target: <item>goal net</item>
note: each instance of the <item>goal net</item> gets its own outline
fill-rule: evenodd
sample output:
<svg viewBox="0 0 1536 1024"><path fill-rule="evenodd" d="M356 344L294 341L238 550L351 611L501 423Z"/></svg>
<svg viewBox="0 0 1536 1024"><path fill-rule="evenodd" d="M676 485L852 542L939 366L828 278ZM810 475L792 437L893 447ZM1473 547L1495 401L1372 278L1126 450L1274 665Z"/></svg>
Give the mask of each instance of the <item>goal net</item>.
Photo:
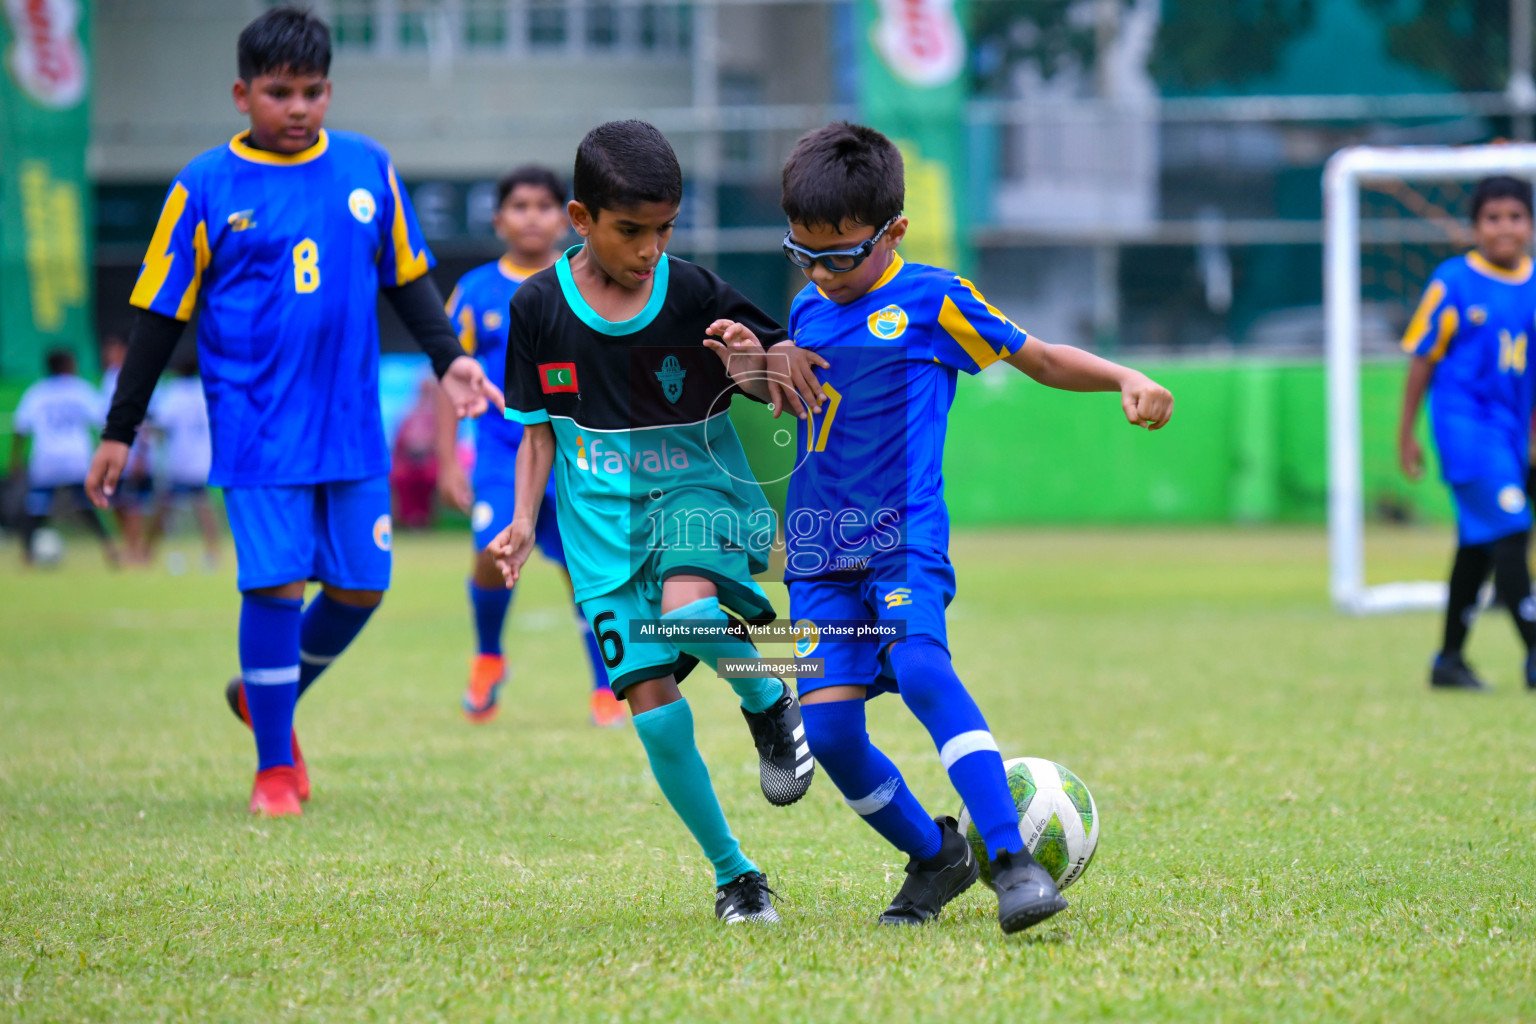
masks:
<svg viewBox="0 0 1536 1024"><path fill-rule="evenodd" d="M1329 160L1323 178L1325 219L1324 270L1328 428L1328 514L1331 599L1340 610L1355 614L1441 609L1447 598L1442 581L1403 581L1366 585L1364 534L1367 494L1362 452L1360 369L1362 352L1384 351L1407 320L1433 270L1441 261L1469 248L1468 202L1475 180L1495 173L1536 178L1536 144L1514 144L1465 147L1354 147L1339 151Z"/></svg>

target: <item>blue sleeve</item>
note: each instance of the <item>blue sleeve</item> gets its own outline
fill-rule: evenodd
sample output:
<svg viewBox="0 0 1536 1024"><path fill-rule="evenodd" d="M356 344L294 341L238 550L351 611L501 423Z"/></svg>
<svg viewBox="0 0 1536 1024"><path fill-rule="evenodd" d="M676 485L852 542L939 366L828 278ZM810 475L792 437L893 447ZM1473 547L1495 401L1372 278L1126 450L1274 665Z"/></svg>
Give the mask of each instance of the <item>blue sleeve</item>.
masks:
<svg viewBox="0 0 1536 1024"><path fill-rule="evenodd" d="M932 342L935 362L974 374L1019 350L1028 338L1026 334L986 300L969 280L955 276L944 290Z"/></svg>
<svg viewBox="0 0 1536 1024"><path fill-rule="evenodd" d="M427 246L407 193L400 186L396 172L387 156L381 153L389 191L384 197L383 222L388 234L379 250L378 263L380 288L399 287L422 277L436 262Z"/></svg>
<svg viewBox="0 0 1536 1024"><path fill-rule="evenodd" d="M1431 279L1403 337L1402 346L1405 352L1437 362L1443 357L1456 335L1460 324L1460 316L1455 294L1442 268Z"/></svg>
<svg viewBox="0 0 1536 1024"><path fill-rule="evenodd" d="M190 319L196 307L203 273L210 262L207 225L202 213L203 199L197 186L197 176L185 171L172 185L143 261L141 271L130 297L133 306L185 322Z"/></svg>

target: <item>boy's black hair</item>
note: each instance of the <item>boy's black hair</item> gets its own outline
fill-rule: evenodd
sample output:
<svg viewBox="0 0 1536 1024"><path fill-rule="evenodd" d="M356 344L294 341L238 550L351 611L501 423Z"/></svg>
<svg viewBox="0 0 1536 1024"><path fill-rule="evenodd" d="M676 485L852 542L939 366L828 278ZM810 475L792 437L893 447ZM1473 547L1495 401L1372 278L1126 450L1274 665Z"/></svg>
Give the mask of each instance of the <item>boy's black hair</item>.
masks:
<svg viewBox="0 0 1536 1024"><path fill-rule="evenodd" d="M253 21L240 33L237 46L238 74L247 84L259 75L286 71L291 73L328 75L331 58L331 37L326 23L308 10L292 6L279 6L268 10Z"/></svg>
<svg viewBox="0 0 1536 1024"><path fill-rule="evenodd" d="M499 208L519 185L527 185L547 189L557 204L566 202L567 192L554 171L541 165L528 164L516 168L499 180L497 187L497 207Z"/></svg>
<svg viewBox="0 0 1536 1024"><path fill-rule="evenodd" d="M585 206L595 220L602 209L614 209L652 202L680 205L682 197L682 175L675 152L663 134L651 124L637 120L607 122L591 130L579 145L574 166L573 183L574 199Z"/></svg>
<svg viewBox="0 0 1536 1024"><path fill-rule="evenodd" d="M49 375L58 375L75 373L78 365L74 353L66 348L59 347L51 349L46 353L45 364Z"/></svg>
<svg viewBox="0 0 1536 1024"><path fill-rule="evenodd" d="M781 205L790 222L811 226L828 226L836 230L845 222L879 228L902 212L904 201L904 165L899 149L884 135L871 127L836 121L806 135L797 142L783 169Z"/></svg>
<svg viewBox="0 0 1536 1024"><path fill-rule="evenodd" d="M1528 215L1532 213L1533 207L1532 184L1528 181L1504 175L1496 175L1479 180L1474 189L1471 200L1471 221L1476 222L1484 205L1491 200L1510 198L1518 200L1525 208Z"/></svg>

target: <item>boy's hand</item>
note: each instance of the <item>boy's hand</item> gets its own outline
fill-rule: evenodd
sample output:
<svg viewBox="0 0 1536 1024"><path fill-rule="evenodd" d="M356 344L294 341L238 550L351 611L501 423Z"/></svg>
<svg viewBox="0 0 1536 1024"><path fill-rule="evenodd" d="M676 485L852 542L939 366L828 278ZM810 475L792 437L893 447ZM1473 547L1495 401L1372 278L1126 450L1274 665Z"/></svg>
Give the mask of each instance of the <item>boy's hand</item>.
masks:
<svg viewBox="0 0 1536 1024"><path fill-rule="evenodd" d="M489 381L478 361L468 356L460 356L451 363L439 383L455 414L460 419L478 417L493 406L499 414L505 411L504 393Z"/></svg>
<svg viewBox="0 0 1536 1024"><path fill-rule="evenodd" d="M1423 449L1416 437L1411 432L1400 436L1398 445L1400 466L1405 476L1412 481L1417 481L1423 476L1425 460Z"/></svg>
<svg viewBox="0 0 1536 1024"><path fill-rule="evenodd" d="M761 400L770 400L770 389L765 377L765 356L759 339L745 324L725 319L718 319L707 328L704 344L719 356L728 373L742 390Z"/></svg>
<svg viewBox="0 0 1536 1024"><path fill-rule="evenodd" d="M771 346L768 356L770 401L777 419L787 407L799 418L805 419L808 412L821 413L824 395L821 384L815 377L814 368L830 369L830 364L819 354L799 347L790 339Z"/></svg>
<svg viewBox="0 0 1536 1024"><path fill-rule="evenodd" d="M101 509L108 508L110 498L115 492L119 480L127 464L130 450L129 446L120 442L103 440L99 445L93 457L85 483L86 492L93 505Z"/></svg>
<svg viewBox="0 0 1536 1024"><path fill-rule="evenodd" d="M1165 426L1171 417L1173 408L1173 397L1169 391L1140 373L1133 373L1121 386L1122 406L1127 419L1131 424L1150 430L1157 430Z"/></svg>
<svg viewBox="0 0 1536 1024"><path fill-rule="evenodd" d="M526 519L514 518L511 524L493 539L487 547L500 569L509 589L513 587L520 576L521 569L530 556L535 540L534 524Z"/></svg>
<svg viewBox="0 0 1536 1024"><path fill-rule="evenodd" d="M463 469L456 459L445 461L439 460L437 483L437 490L440 498L448 505L464 513L470 512L474 498L473 490Z"/></svg>

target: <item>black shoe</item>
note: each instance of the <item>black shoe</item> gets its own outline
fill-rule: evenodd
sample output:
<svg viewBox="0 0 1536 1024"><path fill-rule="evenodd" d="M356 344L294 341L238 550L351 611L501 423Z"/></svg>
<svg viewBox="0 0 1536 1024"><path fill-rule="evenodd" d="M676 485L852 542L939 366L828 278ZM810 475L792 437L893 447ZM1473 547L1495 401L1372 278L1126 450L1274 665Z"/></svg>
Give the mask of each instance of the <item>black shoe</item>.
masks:
<svg viewBox="0 0 1536 1024"><path fill-rule="evenodd" d="M973 885L979 876L980 866L970 845L959 832L955 819L950 816L934 819L941 829L942 841L940 851L928 860L910 859L906 869L907 877L890 905L879 917L879 924L896 925L920 925L935 917L945 905Z"/></svg>
<svg viewBox="0 0 1536 1024"><path fill-rule="evenodd" d="M769 887L763 872L746 872L726 884L717 887L715 908L717 919L727 924L750 922L779 923L780 918L770 899L776 894Z"/></svg>
<svg viewBox="0 0 1536 1024"><path fill-rule="evenodd" d="M813 779L815 764L807 742L799 703L788 685L784 685L781 698L765 711L755 713L742 709L759 755L761 789L768 801L777 806L787 806L797 801L808 791Z"/></svg>
<svg viewBox="0 0 1536 1024"><path fill-rule="evenodd" d="M1004 851L990 862L991 876L999 901L999 922L1003 933L1012 934L1036 924L1067 908L1068 903L1061 895L1049 873L1026 851L1015 854Z"/></svg>
<svg viewBox="0 0 1536 1024"><path fill-rule="evenodd" d="M244 709L242 697L243 680L241 676L237 675L228 681L225 690L225 695L228 706L237 719L249 727L250 721L247 713Z"/></svg>
<svg viewBox="0 0 1536 1024"><path fill-rule="evenodd" d="M1442 654L1436 657L1432 667L1430 685L1432 689L1453 689L1475 691L1486 691L1492 689L1478 677L1459 654ZM1528 663L1528 686L1529 684L1529 661Z"/></svg>

